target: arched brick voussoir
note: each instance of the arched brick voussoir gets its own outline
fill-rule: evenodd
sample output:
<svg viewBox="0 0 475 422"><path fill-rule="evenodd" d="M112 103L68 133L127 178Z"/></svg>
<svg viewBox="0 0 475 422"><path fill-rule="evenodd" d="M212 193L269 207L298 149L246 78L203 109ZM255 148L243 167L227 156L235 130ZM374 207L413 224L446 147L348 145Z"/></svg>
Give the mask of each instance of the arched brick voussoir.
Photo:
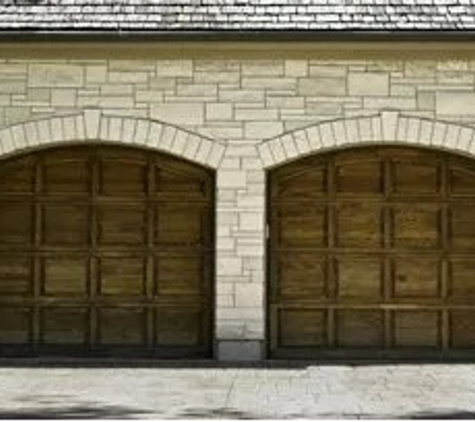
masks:
<svg viewBox="0 0 475 422"><path fill-rule="evenodd" d="M130 117L107 115L103 115L100 110L92 109L75 115L61 116L56 116L14 125L0 130L0 155L7 155L50 144L58 145L70 142L110 142L133 146L140 146L167 153L214 169L218 168L225 153L226 146L219 142L166 123L153 120Z"/></svg>
<svg viewBox="0 0 475 422"><path fill-rule="evenodd" d="M473 156L475 155L475 131L472 127L456 123L402 115L397 111L384 111L376 115L356 117L322 122L284 134L261 143L257 147L264 168L270 168L301 157L324 150L353 145L367 145L372 143L385 144L389 143L428 146L451 150Z"/></svg>

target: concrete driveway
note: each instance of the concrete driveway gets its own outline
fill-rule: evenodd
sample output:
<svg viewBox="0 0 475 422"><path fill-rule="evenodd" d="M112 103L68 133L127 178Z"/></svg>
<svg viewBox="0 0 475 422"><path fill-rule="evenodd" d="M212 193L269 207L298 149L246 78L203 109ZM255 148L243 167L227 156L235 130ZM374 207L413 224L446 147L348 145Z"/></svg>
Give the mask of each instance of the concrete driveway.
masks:
<svg viewBox="0 0 475 422"><path fill-rule="evenodd" d="M290 369L268 368L142 368L91 368L39 367L0 368L0 389L1 399L0 418L116 418L264 418L471 418L475 418L475 365L395 365L373 366L309 366Z"/></svg>

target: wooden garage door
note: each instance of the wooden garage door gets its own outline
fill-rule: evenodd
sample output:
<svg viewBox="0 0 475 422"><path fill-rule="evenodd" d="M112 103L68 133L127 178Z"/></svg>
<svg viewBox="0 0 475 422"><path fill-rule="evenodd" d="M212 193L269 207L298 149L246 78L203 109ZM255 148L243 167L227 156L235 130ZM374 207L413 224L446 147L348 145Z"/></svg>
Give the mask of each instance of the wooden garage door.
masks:
<svg viewBox="0 0 475 422"><path fill-rule="evenodd" d="M213 175L206 170L183 161L146 151L117 147L90 146L51 149L0 162L0 356L39 355L205 357L210 356L213 244Z"/></svg>
<svg viewBox="0 0 475 422"><path fill-rule="evenodd" d="M421 149L373 147L356 149L306 158L271 171L269 177L270 238L269 243L269 321L270 353L273 358L361 357L428 358L475 357L475 161L444 153Z"/></svg>

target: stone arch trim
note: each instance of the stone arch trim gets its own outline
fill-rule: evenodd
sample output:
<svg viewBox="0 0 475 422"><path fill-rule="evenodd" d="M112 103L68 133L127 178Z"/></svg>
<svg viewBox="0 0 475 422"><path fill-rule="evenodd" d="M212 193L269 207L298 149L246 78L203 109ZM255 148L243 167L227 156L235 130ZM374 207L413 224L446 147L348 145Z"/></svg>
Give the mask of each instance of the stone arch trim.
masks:
<svg viewBox="0 0 475 422"><path fill-rule="evenodd" d="M100 110L85 110L79 114L64 116L55 116L43 119L17 124L0 130L0 155L6 155L15 153L32 148L69 142L99 142L103 143L112 142L132 146L144 147L167 153L214 169L218 168L225 153L226 146L219 142L185 130L173 125L149 119L121 116L104 115Z"/></svg>
<svg viewBox="0 0 475 422"><path fill-rule="evenodd" d="M425 146L432 146L475 156L475 128L461 124L403 115L396 111L384 111L376 115L326 121L287 133L265 141L257 146L264 168L268 168L323 150L354 145L369 145L373 143L385 144L389 142Z"/></svg>

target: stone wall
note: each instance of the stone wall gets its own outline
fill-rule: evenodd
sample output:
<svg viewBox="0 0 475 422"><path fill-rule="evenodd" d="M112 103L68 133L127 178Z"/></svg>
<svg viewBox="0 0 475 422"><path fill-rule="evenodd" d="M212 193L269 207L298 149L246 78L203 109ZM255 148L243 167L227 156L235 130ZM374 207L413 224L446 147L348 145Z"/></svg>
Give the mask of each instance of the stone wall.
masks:
<svg viewBox="0 0 475 422"><path fill-rule="evenodd" d="M216 325L217 353L221 359L240 358L260 358L265 335L265 169L299 156L340 145L367 142L401 142L420 143L471 152L475 114L475 60L265 60L202 59L190 60L0 60L0 130L0 148L6 153L46 143L48 134L55 143L94 140L86 128L97 127L98 140L138 144L169 152L217 169L217 198Z"/></svg>

